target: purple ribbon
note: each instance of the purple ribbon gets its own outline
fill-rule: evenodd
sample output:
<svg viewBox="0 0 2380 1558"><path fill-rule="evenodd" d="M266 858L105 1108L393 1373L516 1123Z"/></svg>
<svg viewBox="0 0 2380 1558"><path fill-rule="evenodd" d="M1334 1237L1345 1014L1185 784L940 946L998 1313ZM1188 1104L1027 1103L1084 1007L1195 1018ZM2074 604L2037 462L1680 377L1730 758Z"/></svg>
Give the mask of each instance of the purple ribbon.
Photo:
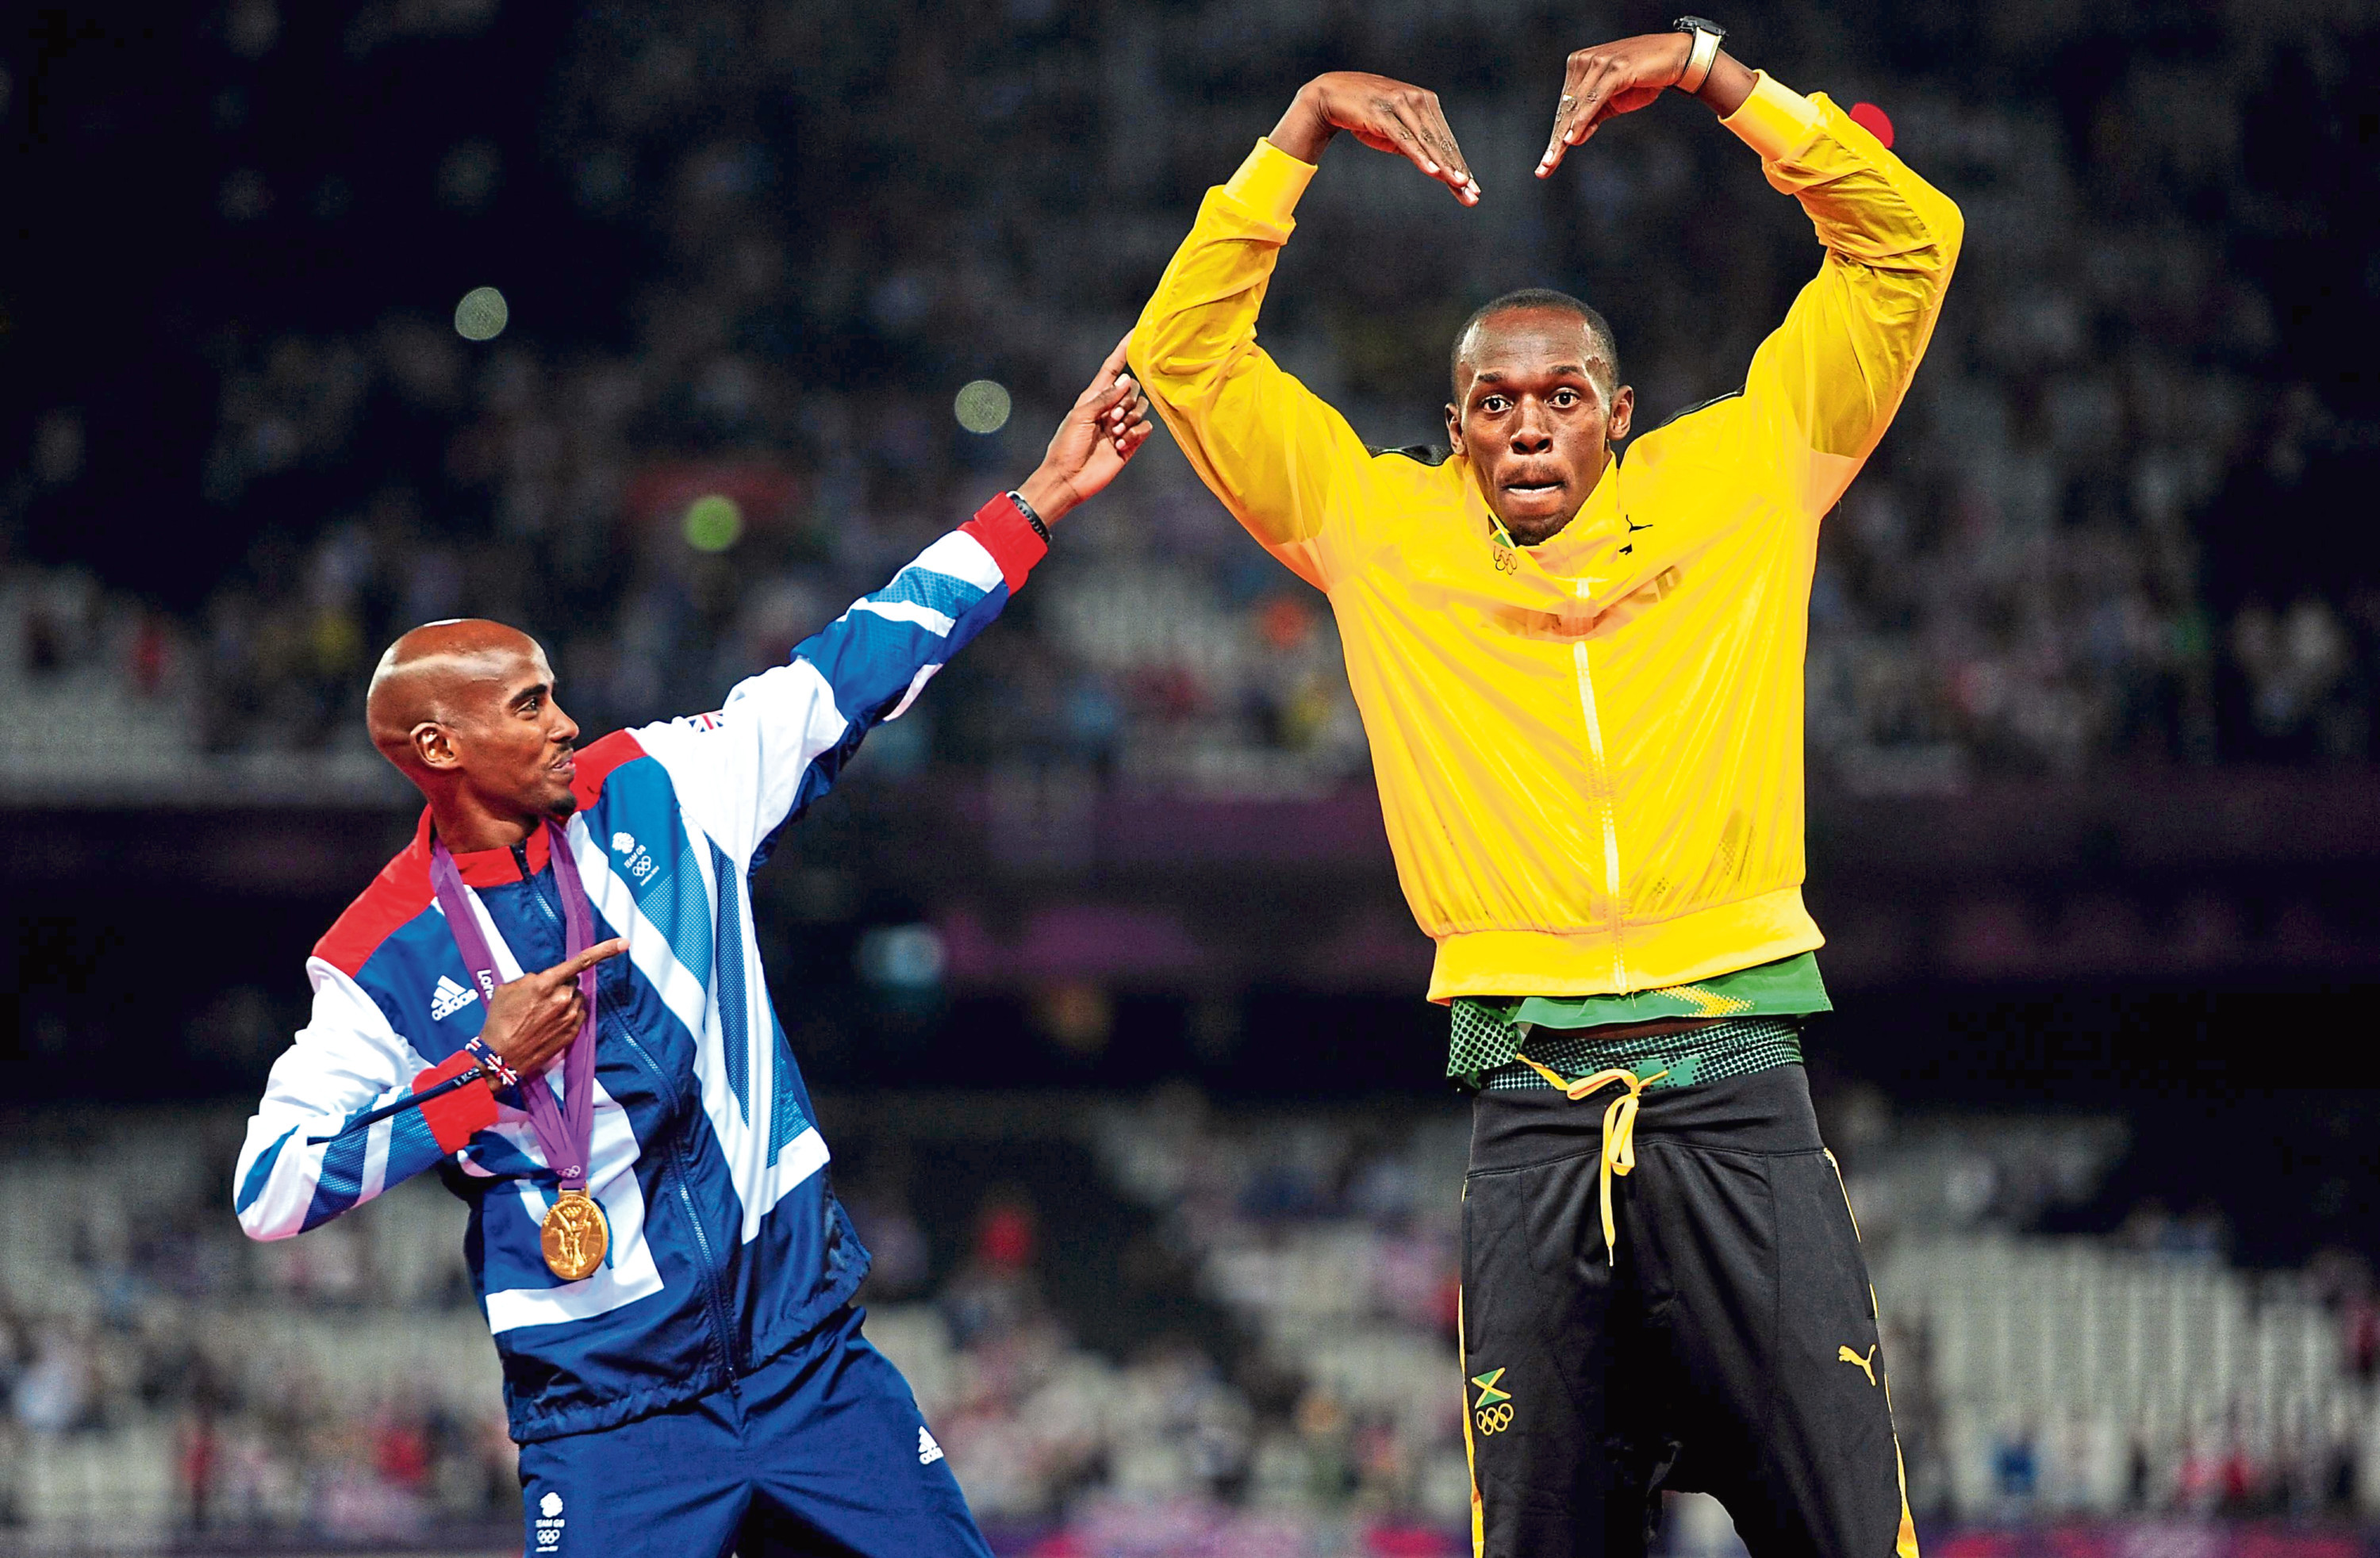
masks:
<svg viewBox="0 0 2380 1558"><path fill-rule="evenodd" d="M558 1171L563 1190L584 1190L591 1137L597 1019L597 974L591 966L577 976L586 1016L563 1057L564 1096L558 1103L542 1075L526 1078L519 1089L537 1139L549 1166ZM453 858L443 841L433 838L430 871L432 886L456 945L485 1002L490 1001L500 982L492 956ZM593 914L564 828L549 820L545 824L553 870L565 909L566 955L576 956L593 943Z"/></svg>

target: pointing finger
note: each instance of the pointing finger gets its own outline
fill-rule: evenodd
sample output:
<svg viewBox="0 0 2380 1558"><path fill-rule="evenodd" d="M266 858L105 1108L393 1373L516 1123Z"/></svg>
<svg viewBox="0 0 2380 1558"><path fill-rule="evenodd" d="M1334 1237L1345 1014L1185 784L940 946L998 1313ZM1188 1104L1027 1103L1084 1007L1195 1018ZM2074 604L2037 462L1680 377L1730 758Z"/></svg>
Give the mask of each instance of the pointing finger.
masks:
<svg viewBox="0 0 2380 1558"><path fill-rule="evenodd" d="M629 944L627 939L615 937L592 945L548 971L561 978L574 980L583 971L626 951Z"/></svg>

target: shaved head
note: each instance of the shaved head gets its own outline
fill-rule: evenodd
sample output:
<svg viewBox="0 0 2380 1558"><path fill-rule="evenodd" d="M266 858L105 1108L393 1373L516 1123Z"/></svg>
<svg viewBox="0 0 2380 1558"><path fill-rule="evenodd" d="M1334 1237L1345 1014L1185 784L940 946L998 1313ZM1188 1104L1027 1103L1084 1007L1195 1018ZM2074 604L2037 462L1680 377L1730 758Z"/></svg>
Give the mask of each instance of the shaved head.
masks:
<svg viewBox="0 0 2380 1558"><path fill-rule="evenodd" d="M553 673L543 649L519 629L482 618L428 624L404 635L382 656L370 682L365 714L374 745L429 798L439 834L457 850L518 841L546 819L567 818L578 803L572 788L579 729L556 701Z"/></svg>
<svg viewBox="0 0 2380 1558"><path fill-rule="evenodd" d="M542 669L545 656L535 641L517 629L488 619L456 619L423 625L402 636L385 651L373 674L367 697L367 724L373 742L392 761L409 772L419 766L412 735L423 724L456 724L468 718L480 695L514 679L530 663Z"/></svg>
<svg viewBox="0 0 2380 1558"><path fill-rule="evenodd" d="M1530 288L1506 294L1475 310L1456 335L1450 365L1458 402L1467 394L1467 371L1478 362L1482 334L1514 313L1562 314L1579 322L1585 330L1592 370L1590 377L1608 406L1620 380L1616 342L1607 320L1596 310L1571 295L1550 289Z"/></svg>

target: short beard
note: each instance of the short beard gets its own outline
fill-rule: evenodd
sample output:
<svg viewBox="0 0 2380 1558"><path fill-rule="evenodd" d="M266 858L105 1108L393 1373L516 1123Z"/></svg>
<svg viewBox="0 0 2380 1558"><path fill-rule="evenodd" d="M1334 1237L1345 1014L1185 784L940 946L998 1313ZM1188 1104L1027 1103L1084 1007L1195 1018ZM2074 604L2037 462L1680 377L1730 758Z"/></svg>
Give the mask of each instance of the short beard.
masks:
<svg viewBox="0 0 2380 1558"><path fill-rule="evenodd" d="M1499 516L1499 520L1516 542L1524 547L1536 547L1552 540L1575 519L1577 514L1574 509L1571 514L1544 522L1547 528L1541 532L1524 537L1512 521Z"/></svg>

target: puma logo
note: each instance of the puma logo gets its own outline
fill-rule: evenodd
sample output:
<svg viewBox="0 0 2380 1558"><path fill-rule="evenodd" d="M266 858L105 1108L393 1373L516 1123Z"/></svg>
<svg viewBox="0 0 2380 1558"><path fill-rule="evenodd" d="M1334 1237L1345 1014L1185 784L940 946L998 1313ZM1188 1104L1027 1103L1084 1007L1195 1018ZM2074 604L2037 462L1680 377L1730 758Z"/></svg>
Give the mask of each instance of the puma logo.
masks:
<svg viewBox="0 0 2380 1558"><path fill-rule="evenodd" d="M1873 1359L1878 1345L1872 1345L1864 1357L1847 1345L1840 1345L1838 1355L1839 1361L1852 1364L1861 1369L1872 1387L1876 1384Z"/></svg>

